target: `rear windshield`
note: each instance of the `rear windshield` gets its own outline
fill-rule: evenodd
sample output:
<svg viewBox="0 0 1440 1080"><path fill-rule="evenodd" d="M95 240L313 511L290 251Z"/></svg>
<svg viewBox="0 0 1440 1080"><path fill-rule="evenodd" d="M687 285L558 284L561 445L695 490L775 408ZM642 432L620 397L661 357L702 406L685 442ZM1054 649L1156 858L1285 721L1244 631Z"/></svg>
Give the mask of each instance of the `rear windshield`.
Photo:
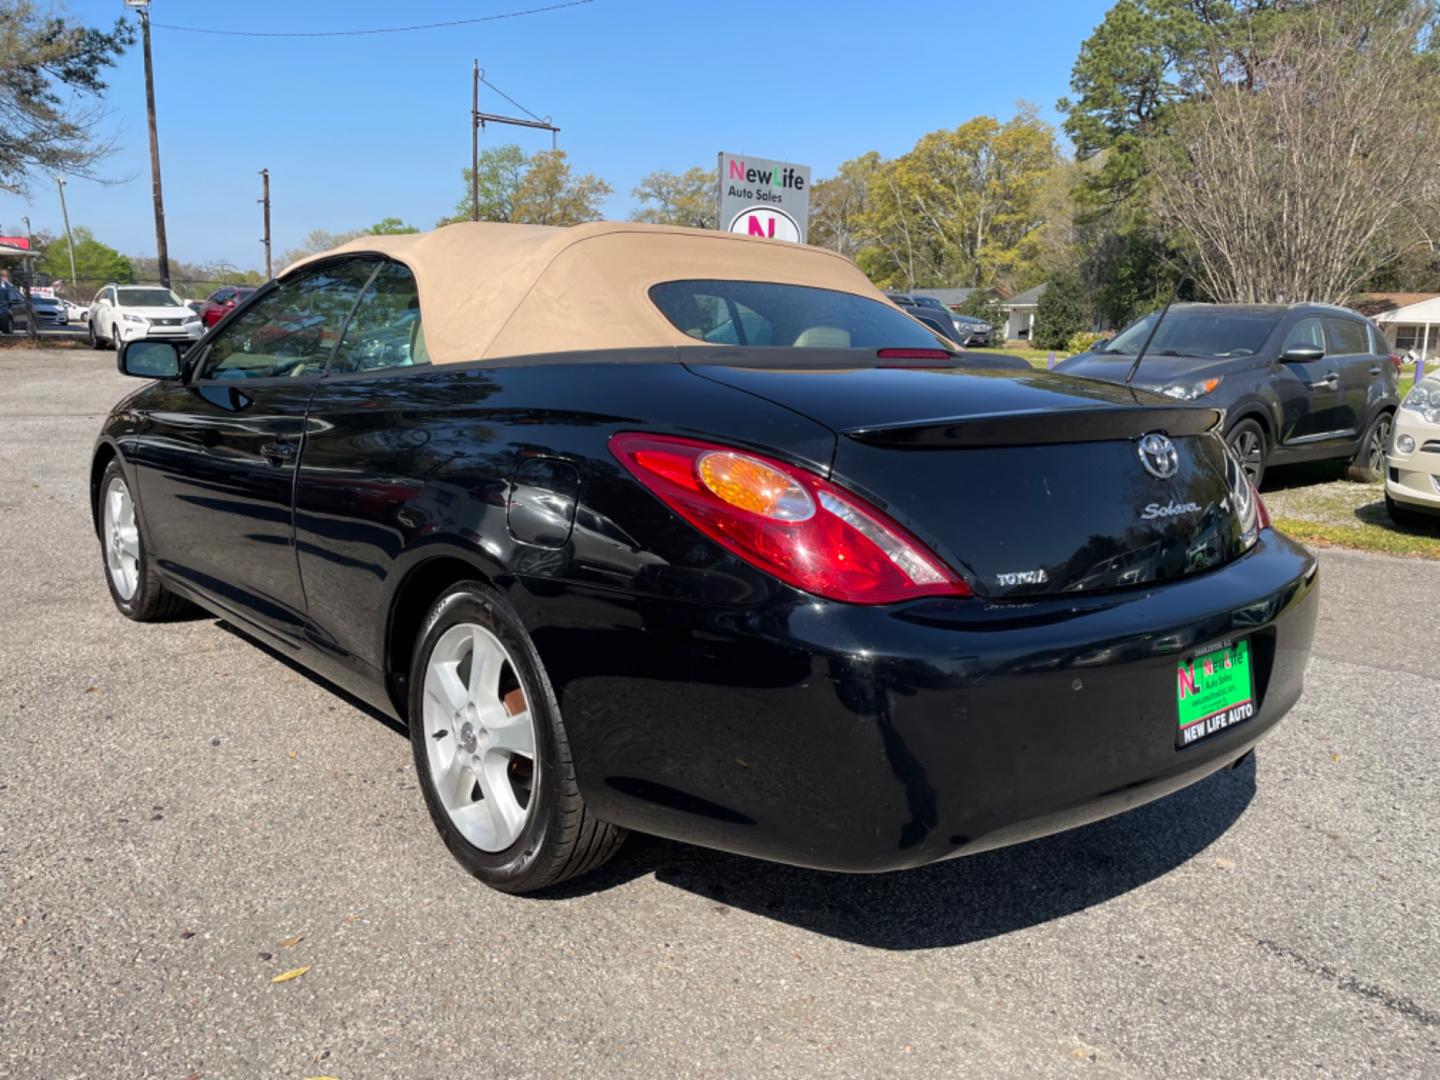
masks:
<svg viewBox="0 0 1440 1080"><path fill-rule="evenodd" d="M649 290L651 299L670 322L687 335L704 342L724 345L839 348L950 347L921 325L889 305L849 293L813 287L742 281L689 280L660 283Z"/></svg>
<svg viewBox="0 0 1440 1080"><path fill-rule="evenodd" d="M1250 312L1215 310L1172 310L1166 316L1146 355L1209 357L1234 357L1254 355L1260 351L1283 313L1279 312ZM1155 313L1143 318L1123 331L1104 347L1104 352L1135 355L1144 344L1159 313Z"/></svg>
<svg viewBox="0 0 1440 1080"><path fill-rule="evenodd" d="M176 307L181 306L179 299L169 290L161 288L121 288L117 290L119 303L123 306L146 307Z"/></svg>

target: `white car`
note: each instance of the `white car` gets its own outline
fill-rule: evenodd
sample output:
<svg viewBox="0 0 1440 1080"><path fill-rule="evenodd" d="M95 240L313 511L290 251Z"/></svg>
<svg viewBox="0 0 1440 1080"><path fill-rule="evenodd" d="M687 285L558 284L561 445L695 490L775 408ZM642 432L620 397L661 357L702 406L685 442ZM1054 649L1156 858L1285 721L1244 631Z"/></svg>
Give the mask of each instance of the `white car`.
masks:
<svg viewBox="0 0 1440 1080"><path fill-rule="evenodd" d="M1406 395L1395 417L1388 457L1385 487L1387 511L1397 524L1419 526L1430 523L1440 527L1440 372L1422 380Z"/></svg>
<svg viewBox="0 0 1440 1080"><path fill-rule="evenodd" d="M159 285L126 285L108 284L98 291L90 305L87 323L90 343L95 348L112 347L118 351L124 343L141 339L158 339L176 341L195 341L202 336L204 329L201 319L171 290Z"/></svg>

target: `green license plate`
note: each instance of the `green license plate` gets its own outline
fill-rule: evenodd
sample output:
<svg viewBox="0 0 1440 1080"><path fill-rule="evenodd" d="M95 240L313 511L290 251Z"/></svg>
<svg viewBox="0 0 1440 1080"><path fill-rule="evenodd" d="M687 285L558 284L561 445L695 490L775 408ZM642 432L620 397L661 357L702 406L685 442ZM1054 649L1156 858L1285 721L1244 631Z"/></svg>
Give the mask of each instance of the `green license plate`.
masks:
<svg viewBox="0 0 1440 1080"><path fill-rule="evenodd" d="M1248 640L1224 642L1180 664L1177 669L1178 727L1176 737L1176 747L1186 747L1252 717L1255 711Z"/></svg>

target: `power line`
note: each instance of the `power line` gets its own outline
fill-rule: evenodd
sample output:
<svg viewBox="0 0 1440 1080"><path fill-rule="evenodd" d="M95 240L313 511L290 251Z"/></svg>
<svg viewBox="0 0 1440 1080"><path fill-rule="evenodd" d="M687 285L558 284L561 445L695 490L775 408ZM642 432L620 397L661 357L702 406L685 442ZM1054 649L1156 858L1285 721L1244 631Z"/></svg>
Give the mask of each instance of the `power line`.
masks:
<svg viewBox="0 0 1440 1080"><path fill-rule="evenodd" d="M567 2L555 3L544 6L478 17L440 22L383 28L335 31L295 32L276 32L225 30L168 24L152 23L155 28L184 32L221 36L260 38L316 38L361 36L409 32L476 24L550 12L589 4L594 0L567 0Z"/></svg>

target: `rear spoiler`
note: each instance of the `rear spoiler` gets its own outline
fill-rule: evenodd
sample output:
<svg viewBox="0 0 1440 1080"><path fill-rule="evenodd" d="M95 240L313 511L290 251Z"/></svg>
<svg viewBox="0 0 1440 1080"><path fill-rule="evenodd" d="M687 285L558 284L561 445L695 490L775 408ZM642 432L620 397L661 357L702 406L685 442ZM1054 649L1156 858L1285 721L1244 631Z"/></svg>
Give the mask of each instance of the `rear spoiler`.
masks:
<svg viewBox="0 0 1440 1080"><path fill-rule="evenodd" d="M1155 431L1174 437L1202 435L1217 429L1222 414L1214 408L1186 406L1120 406L982 414L962 417L945 417L847 430L842 434L861 443L899 448L943 448L1017 446L1135 439Z"/></svg>

